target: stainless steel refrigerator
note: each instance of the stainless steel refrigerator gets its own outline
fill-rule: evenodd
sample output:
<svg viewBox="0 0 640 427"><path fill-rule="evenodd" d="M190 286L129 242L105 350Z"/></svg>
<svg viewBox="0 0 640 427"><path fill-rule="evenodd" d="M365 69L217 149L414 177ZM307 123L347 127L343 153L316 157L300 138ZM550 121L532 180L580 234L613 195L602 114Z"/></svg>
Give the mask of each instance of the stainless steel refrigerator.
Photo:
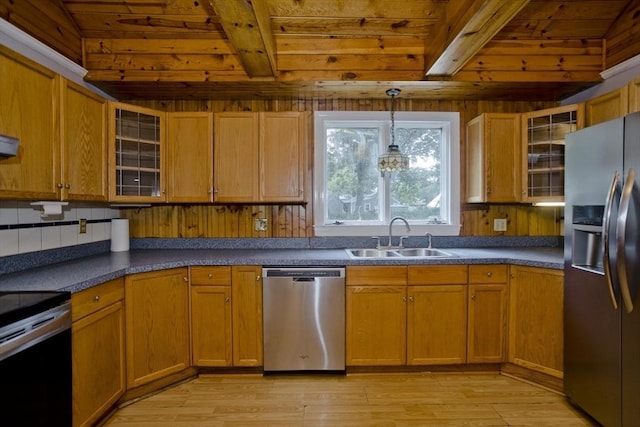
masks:
<svg viewBox="0 0 640 427"><path fill-rule="evenodd" d="M636 175L640 175L640 112L589 127L567 135L565 150L565 208L564 379L564 388L568 399L604 426L640 426L640 298L638 294L640 275L640 242L639 231L640 197Z"/></svg>

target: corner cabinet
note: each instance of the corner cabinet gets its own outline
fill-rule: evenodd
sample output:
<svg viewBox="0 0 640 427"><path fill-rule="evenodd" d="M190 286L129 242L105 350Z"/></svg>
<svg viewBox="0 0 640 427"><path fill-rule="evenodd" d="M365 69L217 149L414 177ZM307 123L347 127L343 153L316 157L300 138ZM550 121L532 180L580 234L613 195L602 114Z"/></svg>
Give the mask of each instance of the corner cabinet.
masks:
<svg viewBox="0 0 640 427"><path fill-rule="evenodd" d="M113 201L134 202L162 202L166 200L164 177L165 147L165 123L166 113L146 108L114 102L109 102L109 172L110 190L109 199Z"/></svg>
<svg viewBox="0 0 640 427"><path fill-rule="evenodd" d="M188 272L187 267L129 275L125 279L125 298L127 381L127 388L130 389L187 369L190 365L189 336L189 297Z"/></svg>
<svg viewBox="0 0 640 427"><path fill-rule="evenodd" d="M466 201L470 203L488 203L493 202L506 203L519 202L521 198L521 174L519 166L521 162L521 148L520 114L500 113L484 113L468 122L466 126Z"/></svg>
<svg viewBox="0 0 640 427"><path fill-rule="evenodd" d="M562 107L542 110L522 114L523 143L522 178L523 187L522 192L522 202L560 202L564 200L564 160L565 135L580 129L584 126L584 106L575 104Z"/></svg>
<svg viewBox="0 0 640 427"><path fill-rule="evenodd" d="M278 202L295 203L304 201L304 191L307 136L308 132L307 114L298 112L264 112L258 113L244 112L214 113L214 201L219 202L247 203L258 202Z"/></svg>

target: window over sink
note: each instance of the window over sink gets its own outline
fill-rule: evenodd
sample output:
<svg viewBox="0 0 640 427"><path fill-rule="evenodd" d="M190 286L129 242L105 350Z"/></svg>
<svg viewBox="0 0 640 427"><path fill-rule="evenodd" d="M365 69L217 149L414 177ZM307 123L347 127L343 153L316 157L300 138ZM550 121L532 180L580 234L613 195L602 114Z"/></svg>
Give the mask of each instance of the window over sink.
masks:
<svg viewBox="0 0 640 427"><path fill-rule="evenodd" d="M413 235L421 235L427 232L437 235L458 235L460 227L460 159L459 112L395 112L395 142L403 153L410 157L410 167L406 171L381 174L377 169L377 156L385 151L391 140L389 112L315 112L314 221L315 235L320 236L387 234L389 221L397 215L409 220Z"/></svg>

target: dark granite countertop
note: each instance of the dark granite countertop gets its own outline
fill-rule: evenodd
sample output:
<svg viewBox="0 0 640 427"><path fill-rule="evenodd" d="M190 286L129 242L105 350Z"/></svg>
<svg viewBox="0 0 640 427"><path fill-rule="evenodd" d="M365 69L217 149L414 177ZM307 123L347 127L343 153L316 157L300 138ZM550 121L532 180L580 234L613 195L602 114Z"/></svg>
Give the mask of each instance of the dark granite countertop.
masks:
<svg viewBox="0 0 640 427"><path fill-rule="evenodd" d="M458 264L511 264L558 269L563 269L563 252L561 248L545 247L511 247L507 248L442 248L456 256L452 258L432 259L351 259L344 249L151 249L135 249L128 252L120 252L99 254L8 274L0 275L0 291L31 290L62 290L76 292L124 275L194 265L249 265L278 266L326 266L373 265Z"/></svg>

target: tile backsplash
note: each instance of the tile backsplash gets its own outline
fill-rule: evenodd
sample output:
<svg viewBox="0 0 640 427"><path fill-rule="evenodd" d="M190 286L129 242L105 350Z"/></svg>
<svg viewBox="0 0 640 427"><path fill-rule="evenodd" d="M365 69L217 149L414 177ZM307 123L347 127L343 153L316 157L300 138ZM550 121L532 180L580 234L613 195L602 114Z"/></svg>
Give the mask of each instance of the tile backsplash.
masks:
<svg viewBox="0 0 640 427"><path fill-rule="evenodd" d="M17 254L72 246L87 243L111 240L111 219L120 217L119 210L110 208L107 204L85 202L69 202L68 206L63 206L62 214L41 218L42 208L37 206L31 206L29 201L10 201L0 200L0 257ZM86 233L80 233L80 219L87 219Z"/></svg>

